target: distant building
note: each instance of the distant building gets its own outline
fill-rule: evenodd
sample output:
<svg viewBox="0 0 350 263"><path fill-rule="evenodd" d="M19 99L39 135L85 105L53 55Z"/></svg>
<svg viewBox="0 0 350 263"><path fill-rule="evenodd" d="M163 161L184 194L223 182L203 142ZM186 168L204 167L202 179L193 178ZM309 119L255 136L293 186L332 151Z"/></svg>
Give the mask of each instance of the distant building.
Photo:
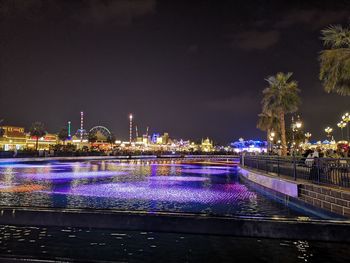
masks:
<svg viewBox="0 0 350 263"><path fill-rule="evenodd" d="M237 141L231 143L231 146L235 152L258 152L267 151L267 143L266 141L252 140L245 140L241 138Z"/></svg>
<svg viewBox="0 0 350 263"><path fill-rule="evenodd" d="M55 145L58 144L58 136L55 134L49 134L49 133L44 136L38 139L38 149L43 150L49 150L51 145ZM27 134L27 137L26 148L33 149L35 149L36 145L36 137L33 137L29 135L31 134Z"/></svg>
<svg viewBox="0 0 350 263"><path fill-rule="evenodd" d="M169 134L168 133L164 133L162 137L162 144L168 144L169 142Z"/></svg>
<svg viewBox="0 0 350 263"><path fill-rule="evenodd" d="M160 134L158 133L153 133L151 139L151 143L156 144L157 144L158 140L158 139L160 136Z"/></svg>
<svg viewBox="0 0 350 263"><path fill-rule="evenodd" d="M6 151L14 151L15 149L22 150L26 148L31 149L35 149L36 145L36 138L29 135L29 133L25 133L24 127L10 126L4 126L0 127L5 131L2 137L0 137L0 149ZM58 143L58 136L55 134L48 134L38 139L38 149L47 150L49 149L51 145L54 145Z"/></svg>
<svg viewBox="0 0 350 263"><path fill-rule="evenodd" d="M24 131L24 127L8 126L3 126L0 128L2 128L4 132L2 137L0 137L0 148L5 151L12 151L16 148L17 150L24 149L26 146L27 140L26 135Z"/></svg>
<svg viewBox="0 0 350 263"><path fill-rule="evenodd" d="M204 141L203 138L200 146L201 151L204 152L212 152L214 150L213 143L209 138L206 138Z"/></svg>

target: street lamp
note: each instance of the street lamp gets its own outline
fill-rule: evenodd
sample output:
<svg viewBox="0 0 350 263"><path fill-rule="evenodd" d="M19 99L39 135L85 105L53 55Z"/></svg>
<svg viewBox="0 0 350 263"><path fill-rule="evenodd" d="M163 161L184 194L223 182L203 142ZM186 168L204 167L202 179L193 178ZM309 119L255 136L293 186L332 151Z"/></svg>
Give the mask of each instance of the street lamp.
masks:
<svg viewBox="0 0 350 263"><path fill-rule="evenodd" d="M311 139L312 134L309 132L305 133L304 135L306 138L306 142L309 142L310 137Z"/></svg>
<svg viewBox="0 0 350 263"><path fill-rule="evenodd" d="M333 130L331 127L327 127L327 129L326 127L324 131L327 133L327 137L329 138L330 141L330 137Z"/></svg>
<svg viewBox="0 0 350 263"><path fill-rule="evenodd" d="M350 140L349 130L349 126L348 124L350 121L350 115L348 112L346 113L342 116L343 123L344 121L347 125L347 139L349 143Z"/></svg>
<svg viewBox="0 0 350 263"><path fill-rule="evenodd" d="M293 153L294 153L295 137L295 132L299 130L301 127L302 126L302 122L300 121L300 117L298 114L296 121L294 120L294 116L292 116L292 137Z"/></svg>
<svg viewBox="0 0 350 263"><path fill-rule="evenodd" d="M343 132L343 128L347 126L347 123L342 121L340 121L337 125L341 130L342 141L343 140L344 140Z"/></svg>
<svg viewBox="0 0 350 263"><path fill-rule="evenodd" d="M271 151L273 151L273 145L275 134L276 133L272 130L270 133L270 137L269 138L271 142Z"/></svg>

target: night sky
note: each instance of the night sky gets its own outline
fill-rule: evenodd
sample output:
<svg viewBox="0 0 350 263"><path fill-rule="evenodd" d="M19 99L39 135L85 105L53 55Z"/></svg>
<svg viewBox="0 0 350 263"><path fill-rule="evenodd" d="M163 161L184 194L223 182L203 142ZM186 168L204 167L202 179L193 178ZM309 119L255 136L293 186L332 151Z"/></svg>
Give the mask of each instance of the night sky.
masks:
<svg viewBox="0 0 350 263"><path fill-rule="evenodd" d="M0 119L5 119L5 124L29 127L33 121L43 121L49 132L57 132L71 119L74 131L78 128L80 111L84 110L86 129L96 125L104 125L113 131L117 138L128 139L128 114L132 111L141 134L149 125L151 132L169 132L171 137L198 139L208 136L220 143L226 143L239 138L266 138L265 134L256 129L257 114L261 111L261 90L267 86L263 78L281 71L285 72L292 71L299 84L303 103L299 111L306 129L314 135L313 139L325 139L324 129L327 125L335 128L341 114L350 110L349 98L325 93L318 78L319 69L318 56L321 49L320 30L330 24L349 25L350 1L301 1L292 1L290 5L283 1L216 1L158 1L154 0L114 1L0 0Z"/></svg>

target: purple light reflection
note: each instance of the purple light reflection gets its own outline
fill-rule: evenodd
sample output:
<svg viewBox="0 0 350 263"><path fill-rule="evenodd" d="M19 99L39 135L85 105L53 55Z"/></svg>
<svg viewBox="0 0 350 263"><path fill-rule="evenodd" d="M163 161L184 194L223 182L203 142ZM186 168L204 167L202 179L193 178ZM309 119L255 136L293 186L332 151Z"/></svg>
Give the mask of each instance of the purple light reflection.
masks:
<svg viewBox="0 0 350 263"><path fill-rule="evenodd" d="M88 167L91 165L89 164L80 164L82 163L74 164L45 164L47 165L41 164L19 164L14 163L10 164L0 164L0 169L3 168L46 168L65 167Z"/></svg>
<svg viewBox="0 0 350 263"><path fill-rule="evenodd" d="M234 203L243 200L256 199L256 193L250 192L244 185L236 184L232 184L227 191L225 186L217 186L213 188L197 188L173 185L172 187L162 187L162 184L150 184L146 182L134 182L132 183L112 183L92 185L83 185L70 189L54 191L55 194L64 194L80 196L97 197L101 197L117 199L137 200L175 202L179 202L184 203L193 202L206 204L223 203Z"/></svg>
<svg viewBox="0 0 350 263"><path fill-rule="evenodd" d="M202 168L204 169L182 169L181 172L186 173L203 174L225 174L229 172L226 170L221 169L221 170L212 169L208 169Z"/></svg>
<svg viewBox="0 0 350 263"><path fill-rule="evenodd" d="M66 179L79 179L97 177L110 177L128 174L126 172L108 171L89 171L87 172L73 172L53 173L47 173L27 174L22 174L19 176L23 177L36 180L47 180Z"/></svg>
<svg viewBox="0 0 350 263"><path fill-rule="evenodd" d="M0 184L0 189L6 189L11 187L11 185L6 185Z"/></svg>
<svg viewBox="0 0 350 263"><path fill-rule="evenodd" d="M190 182L194 182L198 181L199 182L207 181L210 179L205 177L186 176L153 176L148 178L150 179L148 180L155 181L181 181Z"/></svg>

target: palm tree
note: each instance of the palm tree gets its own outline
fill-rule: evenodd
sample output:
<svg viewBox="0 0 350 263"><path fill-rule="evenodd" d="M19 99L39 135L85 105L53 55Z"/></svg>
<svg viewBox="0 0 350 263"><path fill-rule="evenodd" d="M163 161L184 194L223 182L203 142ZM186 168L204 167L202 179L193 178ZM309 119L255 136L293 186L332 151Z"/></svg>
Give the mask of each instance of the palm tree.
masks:
<svg viewBox="0 0 350 263"><path fill-rule="evenodd" d="M267 142L269 141L270 133L273 131L278 131L279 129L279 121L278 117L270 112L263 112L259 114L258 113L258 117L257 128L263 131L266 131L267 133Z"/></svg>
<svg viewBox="0 0 350 263"><path fill-rule="evenodd" d="M31 136L36 138L36 151L38 148L38 142L39 138L40 138L46 135L46 131L45 130L44 124L40 122L34 122L31 127L30 130L30 134Z"/></svg>
<svg viewBox="0 0 350 263"><path fill-rule="evenodd" d="M325 48L321 53L319 58L320 62L320 79L323 83L325 91L329 93L334 92L344 96L350 96L350 28L344 28L339 25L335 26L331 26L321 31L323 43Z"/></svg>
<svg viewBox="0 0 350 263"><path fill-rule="evenodd" d="M263 112L270 112L278 117L281 133L282 156L287 156L287 144L286 139L285 118L285 114L290 113L297 111L300 101L298 85L296 81L290 79L293 73L284 73L280 72L273 76L269 76L266 80L270 86L263 90L263 98L262 100Z"/></svg>
<svg viewBox="0 0 350 263"><path fill-rule="evenodd" d="M62 128L58 134L58 138L62 141L63 141L63 145L68 138L68 130L65 126L64 128Z"/></svg>

